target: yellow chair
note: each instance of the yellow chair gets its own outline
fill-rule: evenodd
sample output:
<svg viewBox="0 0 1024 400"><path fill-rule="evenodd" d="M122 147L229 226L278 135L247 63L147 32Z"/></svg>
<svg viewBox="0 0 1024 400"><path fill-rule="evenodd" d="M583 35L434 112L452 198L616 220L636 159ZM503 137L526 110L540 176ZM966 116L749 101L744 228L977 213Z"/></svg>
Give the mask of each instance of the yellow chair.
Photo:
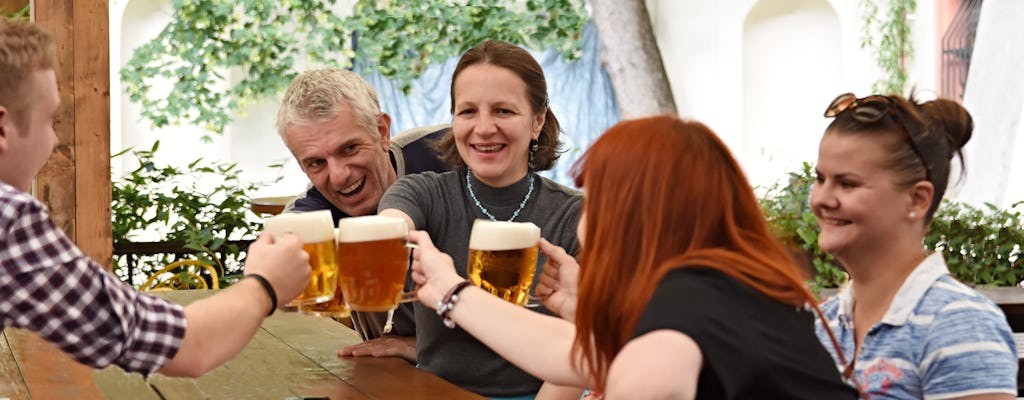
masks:
<svg viewBox="0 0 1024 400"><path fill-rule="evenodd" d="M140 287L140 291L171 290L210 289L202 275L203 270L207 271L211 277L212 289L219 289L219 279L217 271L213 266L198 260L182 260L171 263L153 274Z"/></svg>

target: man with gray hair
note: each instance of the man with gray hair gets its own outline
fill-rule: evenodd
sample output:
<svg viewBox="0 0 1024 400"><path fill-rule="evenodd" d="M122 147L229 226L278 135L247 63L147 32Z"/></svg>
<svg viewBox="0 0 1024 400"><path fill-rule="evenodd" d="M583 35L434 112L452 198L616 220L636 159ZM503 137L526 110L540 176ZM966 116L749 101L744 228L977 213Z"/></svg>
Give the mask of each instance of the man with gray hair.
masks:
<svg viewBox="0 0 1024 400"><path fill-rule="evenodd" d="M285 212L303 212L330 209L335 221L344 217L376 214L378 204L385 191L399 178L407 174L429 171L443 172L449 170L433 150L433 143L450 131L448 124L410 130L392 139L390 133L391 118L380 109L376 91L355 72L335 68L307 71L295 78L286 91L277 116L276 127L284 142L311 181L311 187L285 208ZM416 360L414 320L410 304L404 304L397 309L394 316L394 331L387 335L382 331L388 313L353 311L351 317L355 328L366 342L341 349L339 356L400 356L412 362Z"/></svg>

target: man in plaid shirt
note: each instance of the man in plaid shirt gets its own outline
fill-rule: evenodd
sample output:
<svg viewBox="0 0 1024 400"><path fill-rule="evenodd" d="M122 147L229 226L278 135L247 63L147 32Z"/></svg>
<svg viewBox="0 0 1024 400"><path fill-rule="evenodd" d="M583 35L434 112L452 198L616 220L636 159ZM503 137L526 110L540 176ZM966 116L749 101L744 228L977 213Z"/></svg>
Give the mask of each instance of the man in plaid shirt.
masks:
<svg viewBox="0 0 1024 400"><path fill-rule="evenodd" d="M272 313L278 299L287 303L304 289L310 274L308 258L294 234L276 240L264 234L250 246L245 269L247 278L215 295L184 307L138 292L87 257L52 222L44 205L25 192L58 143L53 127L60 103L55 78L55 45L51 36L34 24L0 18L0 327L13 326L30 330L58 346L80 362L99 369L113 363L127 370L148 374L155 371L174 376L200 376L236 355L248 343L266 316Z"/></svg>

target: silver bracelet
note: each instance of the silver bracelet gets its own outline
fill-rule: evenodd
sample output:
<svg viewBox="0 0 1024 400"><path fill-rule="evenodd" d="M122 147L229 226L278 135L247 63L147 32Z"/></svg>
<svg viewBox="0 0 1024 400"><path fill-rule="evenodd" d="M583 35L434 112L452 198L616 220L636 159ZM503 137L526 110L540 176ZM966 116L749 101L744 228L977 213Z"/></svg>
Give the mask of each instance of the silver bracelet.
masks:
<svg viewBox="0 0 1024 400"><path fill-rule="evenodd" d="M473 283L469 280L464 280L450 289L442 299L438 302L436 310L438 316L442 318L442 322L447 328L451 329L455 327L455 322L450 318L449 314L458 300L458 293Z"/></svg>

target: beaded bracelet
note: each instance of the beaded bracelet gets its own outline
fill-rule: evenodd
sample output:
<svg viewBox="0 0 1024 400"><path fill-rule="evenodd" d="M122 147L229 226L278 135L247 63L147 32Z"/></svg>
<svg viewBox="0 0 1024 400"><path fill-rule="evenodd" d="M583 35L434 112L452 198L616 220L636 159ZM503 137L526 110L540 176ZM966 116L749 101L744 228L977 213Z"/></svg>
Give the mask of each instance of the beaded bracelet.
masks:
<svg viewBox="0 0 1024 400"><path fill-rule="evenodd" d="M274 313L278 306L278 302L275 291L269 281L264 277L258 274L252 273L244 276L243 278L253 278L259 282L271 300L272 306L269 313L266 315L269 317Z"/></svg>
<svg viewBox="0 0 1024 400"><path fill-rule="evenodd" d="M469 280L464 280L450 289L442 299L438 303L436 312L442 319L443 324L448 328L451 329L455 327L455 323L449 316L450 311L453 309L458 300L458 293L473 283Z"/></svg>

